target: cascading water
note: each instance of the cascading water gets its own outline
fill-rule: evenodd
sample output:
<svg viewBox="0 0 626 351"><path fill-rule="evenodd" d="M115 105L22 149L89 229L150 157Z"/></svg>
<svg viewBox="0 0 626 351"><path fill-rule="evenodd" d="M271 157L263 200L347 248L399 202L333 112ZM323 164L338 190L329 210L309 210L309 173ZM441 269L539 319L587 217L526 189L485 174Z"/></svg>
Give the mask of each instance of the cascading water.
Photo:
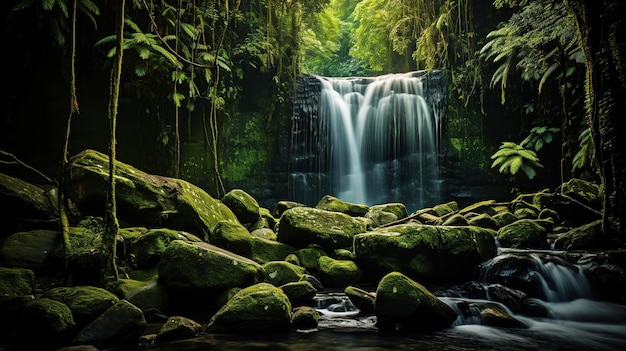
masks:
<svg viewBox="0 0 626 351"><path fill-rule="evenodd" d="M438 163L440 138L443 132L442 121L445 110L445 77L440 71L422 71L402 74L394 74L371 78L337 78L315 77L307 83L312 86L319 85L318 91L314 88L300 88L292 123L290 189L292 200L314 205L323 195L329 194L349 202L371 205L393 202L402 202L411 210L439 203L442 197Z"/></svg>

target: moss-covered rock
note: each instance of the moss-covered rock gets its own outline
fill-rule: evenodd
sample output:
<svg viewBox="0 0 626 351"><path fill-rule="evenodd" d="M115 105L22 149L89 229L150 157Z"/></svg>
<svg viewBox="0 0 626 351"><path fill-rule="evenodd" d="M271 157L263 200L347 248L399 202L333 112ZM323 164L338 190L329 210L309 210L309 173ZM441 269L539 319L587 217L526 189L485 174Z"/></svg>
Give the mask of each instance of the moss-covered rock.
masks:
<svg viewBox="0 0 626 351"><path fill-rule="evenodd" d="M500 227L499 223L491 216L487 213L483 213L469 219L468 224L472 226L474 226L486 228L494 230L498 230Z"/></svg>
<svg viewBox="0 0 626 351"><path fill-rule="evenodd" d="M446 218L446 220L441 224L444 226L465 226L469 225L469 223L467 219L462 215L458 214L454 214Z"/></svg>
<svg viewBox="0 0 626 351"><path fill-rule="evenodd" d="M363 216L369 211L369 207L365 205L352 203L341 200L340 199L330 195L325 195L317 204L315 207L318 209L329 211L344 213L351 216Z"/></svg>
<svg viewBox="0 0 626 351"><path fill-rule="evenodd" d="M21 318L22 329L25 334L25 346L34 348L47 349L52 348L66 342L73 332L76 326L72 312L67 305L59 301L47 298L39 298L26 302L23 306L20 318Z"/></svg>
<svg viewBox="0 0 626 351"><path fill-rule="evenodd" d="M159 279L170 289L186 291L196 289L203 291L212 289L223 290L234 287L244 287L263 281L264 277L263 267L254 261L207 243L189 243L181 240L177 240L170 243L163 254L159 264Z"/></svg>
<svg viewBox="0 0 626 351"><path fill-rule="evenodd" d="M514 214L509 211L503 211L498 213L493 216L493 219L497 221L500 226L501 227L505 226L514 222L519 219L517 218L516 218Z"/></svg>
<svg viewBox="0 0 626 351"><path fill-rule="evenodd" d="M290 282L280 286L281 290L287 295L292 305L292 306L307 305L312 301L318 290L308 281L300 280L295 282Z"/></svg>
<svg viewBox="0 0 626 351"><path fill-rule="evenodd" d="M600 185L584 180L576 178L575 177L562 185L562 194L573 198L580 201L593 208L602 208L603 196Z"/></svg>
<svg viewBox="0 0 626 351"><path fill-rule="evenodd" d="M276 205L273 213L272 213L274 218L280 219L281 218L283 213L288 210L292 208L299 207L307 207L306 205L298 202L292 201L278 201Z"/></svg>
<svg viewBox="0 0 626 351"><path fill-rule="evenodd" d="M73 286L71 287L57 287L46 291L42 296L43 297L55 300L63 303L69 307L73 314L74 320L79 327L83 327L94 320L104 312L116 303L119 299L116 295L102 288L91 286Z"/></svg>
<svg viewBox="0 0 626 351"><path fill-rule="evenodd" d="M36 273L54 273L62 269L62 262L59 257L55 257L53 253L61 238L61 233L57 231L43 229L23 232L18 232L10 235L3 241L0 247L0 264L7 267L15 267L31 269Z"/></svg>
<svg viewBox="0 0 626 351"><path fill-rule="evenodd" d="M357 263L363 271L371 275L369 278L374 280L390 272L397 271L412 277L431 281L436 279L455 278L466 278L471 272L472 267L496 255L497 251L494 237L496 232L490 229L471 226L463 227L434 226L414 224L402 224L356 235L354 239L354 251Z"/></svg>
<svg viewBox="0 0 626 351"><path fill-rule="evenodd" d="M250 257L252 252L252 241L253 237L243 225L229 221L219 221L217 224L213 232L208 235L209 242L214 245L239 255L247 257Z"/></svg>
<svg viewBox="0 0 626 351"><path fill-rule="evenodd" d="M373 209L369 208L371 209L366 213L364 217L370 219L373 223L373 227L377 227L397 221L398 217L394 213L385 211L381 209Z"/></svg>
<svg viewBox="0 0 626 351"><path fill-rule="evenodd" d="M456 312L450 307L439 299L419 283L398 272L391 272L382 278L376 289L375 310L377 318L377 327L382 331L394 332L398 330L408 332L412 332L450 327L457 317Z"/></svg>
<svg viewBox="0 0 626 351"><path fill-rule="evenodd" d="M239 189L233 189L224 195L221 201L225 205L235 214L239 221L241 223L249 226L257 222L260 218L260 207L257 201L253 197L243 190Z"/></svg>
<svg viewBox="0 0 626 351"><path fill-rule="evenodd" d="M183 316L170 316L167 320L161 327L158 332L155 340L159 342L177 340L190 338L198 336L204 329L203 325L195 321Z"/></svg>
<svg viewBox="0 0 626 351"><path fill-rule="evenodd" d="M402 219L407 217L408 215L408 211L406 207L403 203L387 203L383 204L370 206L370 210L378 210L391 213L395 215L398 219Z"/></svg>
<svg viewBox="0 0 626 351"><path fill-rule="evenodd" d="M291 326L292 308L290 301L280 288L274 286L268 283L259 283L243 289L233 296L211 319L208 324L207 331L212 332L243 332L247 333L262 332L284 332L290 330Z"/></svg>
<svg viewBox="0 0 626 351"><path fill-rule="evenodd" d="M301 306L294 308L292 315L292 327L301 330L308 330L317 328L318 326L320 316L319 312L312 307L308 306Z"/></svg>
<svg viewBox="0 0 626 351"><path fill-rule="evenodd" d="M251 242L252 246L250 258L262 264L272 261L284 260L290 255L295 253L296 249L289 245L272 240L261 238L253 237Z"/></svg>
<svg viewBox="0 0 626 351"><path fill-rule="evenodd" d="M170 304L170 299L167 289L158 279L158 269L150 271L132 271L130 279L120 278L117 290L118 296L127 300L144 311L151 309L162 311L168 311Z"/></svg>
<svg viewBox="0 0 626 351"><path fill-rule="evenodd" d="M326 249L346 248L351 247L353 238L355 234L362 233L367 230L367 223L364 218L354 218L348 215L341 213L305 207L295 207L285 212L280 221L278 227L277 240L284 243L294 246L296 248L303 248L311 244L317 244Z"/></svg>
<svg viewBox="0 0 626 351"><path fill-rule="evenodd" d="M442 217L458 211L459 209L457 202L453 201L450 202L433 206L433 210L437 216Z"/></svg>
<svg viewBox="0 0 626 351"><path fill-rule="evenodd" d="M320 247L316 245L310 245L310 246L297 250L295 254L298 258L301 266L305 268L310 272L315 272L318 270L319 258L323 256L328 256L325 250Z"/></svg>
<svg viewBox="0 0 626 351"><path fill-rule="evenodd" d="M502 247L526 249L545 249L549 248L547 237L547 229L541 225L541 221L530 219L522 219L503 227L498 231L497 238Z"/></svg>
<svg viewBox="0 0 626 351"><path fill-rule="evenodd" d="M601 220L598 220L579 227L573 228L565 233L561 234L554 242L554 248L558 250L587 250L608 249L612 248L611 244L608 239L604 234L602 230L602 224Z"/></svg>
<svg viewBox="0 0 626 351"><path fill-rule="evenodd" d="M460 210L458 214L465 215L471 212L479 213L486 213L490 215L494 215L497 213L494 208L496 201L494 200L484 200L486 201L481 201L467 206Z"/></svg>
<svg viewBox="0 0 626 351"><path fill-rule="evenodd" d="M147 324L142 311L137 307L125 300L119 300L92 322L80 331L70 343L76 345L88 344L101 348L126 347L136 347L137 342L146 328Z"/></svg>
<svg viewBox="0 0 626 351"><path fill-rule="evenodd" d="M278 287L291 282L295 282L300 280L300 279L306 271L303 267L292 264L285 261L274 261L263 264L263 266L265 273L265 282L266 282Z"/></svg>
<svg viewBox="0 0 626 351"><path fill-rule="evenodd" d="M319 257L319 275L324 286L334 288L344 288L348 285L356 284L361 278L361 271L357 264L350 260L338 260L325 256Z"/></svg>
<svg viewBox="0 0 626 351"><path fill-rule="evenodd" d="M137 269L149 269L157 265L163 252L170 243L175 240L196 241L201 241L201 239L187 232L163 228L156 229L147 229L129 242L128 251L130 255L131 261Z"/></svg>
<svg viewBox="0 0 626 351"><path fill-rule="evenodd" d="M187 231L204 239L206 234L212 231L220 220L239 221L229 208L200 188L184 180L149 174L127 164L117 161L115 170L116 186L117 214L119 220L132 224L139 222L146 227L165 227ZM85 215L98 215L102 213L101 204L106 202L106 190L108 186L109 156L88 148L71 158L68 167L68 181L66 190L69 197Z"/></svg>
<svg viewBox="0 0 626 351"><path fill-rule="evenodd" d="M255 237L275 241L277 237L276 233L271 229L267 228L260 228L252 231L250 234Z"/></svg>
<svg viewBox="0 0 626 351"><path fill-rule="evenodd" d="M355 307L359 309L361 314L373 314L375 311L374 306L376 297L375 292L370 292L360 288L353 286L347 286L344 290L344 292L353 303Z"/></svg>
<svg viewBox="0 0 626 351"><path fill-rule="evenodd" d="M26 295L32 295L35 277L33 270L22 268L14 268L0 267L0 304L18 297Z"/></svg>

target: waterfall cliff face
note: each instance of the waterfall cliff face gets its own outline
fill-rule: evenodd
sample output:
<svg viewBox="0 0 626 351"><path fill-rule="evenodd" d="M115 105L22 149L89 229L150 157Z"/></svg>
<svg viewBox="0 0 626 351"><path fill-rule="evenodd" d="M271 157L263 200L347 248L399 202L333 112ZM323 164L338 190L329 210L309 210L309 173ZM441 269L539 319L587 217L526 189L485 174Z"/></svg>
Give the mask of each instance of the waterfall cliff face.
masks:
<svg viewBox="0 0 626 351"><path fill-rule="evenodd" d="M439 177L439 151L447 105L447 77L442 71L420 71L367 78L331 78L312 76L305 76L298 79L291 129L289 194L292 200L314 206L322 196L329 194L350 202L371 205L394 202L402 202L411 210L440 203L441 197L441 181Z"/></svg>

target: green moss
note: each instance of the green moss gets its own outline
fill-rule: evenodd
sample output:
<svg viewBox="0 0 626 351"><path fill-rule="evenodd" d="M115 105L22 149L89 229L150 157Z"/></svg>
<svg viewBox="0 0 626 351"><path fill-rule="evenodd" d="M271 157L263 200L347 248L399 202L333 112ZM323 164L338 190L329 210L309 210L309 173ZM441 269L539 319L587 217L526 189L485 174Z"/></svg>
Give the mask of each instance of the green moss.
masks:
<svg viewBox="0 0 626 351"><path fill-rule="evenodd" d="M223 157L220 163L222 178L226 181L240 181L245 180L259 170L265 170L265 165L269 159L271 142L264 127L264 116L260 114L251 114L245 124L242 130L237 130L229 135L228 148L229 152Z"/></svg>

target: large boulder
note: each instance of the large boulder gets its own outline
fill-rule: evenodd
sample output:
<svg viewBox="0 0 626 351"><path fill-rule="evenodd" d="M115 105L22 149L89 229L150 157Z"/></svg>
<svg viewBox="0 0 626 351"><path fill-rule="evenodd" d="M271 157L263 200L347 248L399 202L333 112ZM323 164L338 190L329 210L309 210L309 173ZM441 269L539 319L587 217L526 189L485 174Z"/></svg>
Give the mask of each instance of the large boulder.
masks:
<svg viewBox="0 0 626 351"><path fill-rule="evenodd" d="M220 201L212 197L202 189L184 180L149 174L127 164L117 161L115 170L117 210L118 219L127 223L143 225L147 227L165 227L187 231L204 239L208 233L213 231L218 222L223 220L238 221L234 213ZM85 215L102 215L102 205L106 203L109 169L109 155L87 149L71 158L68 167L67 186L66 190L69 197Z"/></svg>
<svg viewBox="0 0 626 351"><path fill-rule="evenodd" d="M341 200L340 199L330 195L325 195L317 204L315 207L319 209L324 210L344 213L351 216L364 216L369 209L366 205L352 203Z"/></svg>
<svg viewBox="0 0 626 351"><path fill-rule="evenodd" d="M249 226L257 222L260 218L260 207L257 201L250 195L246 192L240 189L233 189L224 195L221 202L228 207L236 216L242 224Z"/></svg>
<svg viewBox="0 0 626 351"><path fill-rule="evenodd" d="M497 236L499 242L502 247L525 249L545 249L549 248L549 245L547 237L548 231L544 226L544 220L526 219L521 219L499 229Z"/></svg>
<svg viewBox="0 0 626 351"><path fill-rule="evenodd" d="M359 217L355 218L343 213L323 210L306 207L295 207L284 212L278 226L277 240L295 247L296 248L304 248L311 244L316 244L326 249L334 249L351 247L354 235L366 231L369 221Z"/></svg>
<svg viewBox="0 0 626 351"><path fill-rule="evenodd" d="M350 260L342 260L334 259L328 256L321 256L319 259L319 274L321 282L327 287L332 288L344 288L349 285L358 283L362 276L361 271L357 264Z"/></svg>
<svg viewBox="0 0 626 351"><path fill-rule="evenodd" d="M379 330L387 332L399 331L414 332L450 327L457 317L456 312L450 307L417 282L398 272L391 272L383 277L376 288L375 311L377 318L377 326Z"/></svg>
<svg viewBox="0 0 626 351"><path fill-rule="evenodd" d="M192 296L207 296L207 294L218 295L229 288L249 286L264 281L264 271L262 266L252 260L207 243L199 242L187 242L180 240L175 240L169 244L162 256L159 265L159 279L175 297L181 308L194 303Z"/></svg>
<svg viewBox="0 0 626 351"><path fill-rule="evenodd" d="M23 341L25 349L53 349L60 346L68 341L72 334L76 326L72 312L66 304L49 298L39 298L26 302L22 307L18 322L21 326L23 333Z"/></svg>
<svg viewBox="0 0 626 351"><path fill-rule="evenodd" d="M90 323L104 312L115 304L119 299L116 295L102 288L91 286L75 286L71 287L57 287L46 291L41 297L47 298L61 302L68 306L78 327L83 327Z"/></svg>
<svg viewBox="0 0 626 351"><path fill-rule="evenodd" d="M137 307L125 300L119 300L92 322L80 331L71 342L72 345L92 345L102 349L116 347L136 347L139 339L146 328L147 324L142 311Z"/></svg>
<svg viewBox="0 0 626 351"><path fill-rule="evenodd" d="M127 249L127 253L134 268L139 269L148 269L154 267L158 264L162 254L170 243L175 240L194 241L201 241L201 239L189 233L182 231L163 228L157 228L153 229L146 229L142 231L136 236L125 242L128 242ZM119 232L125 231L124 229Z"/></svg>
<svg viewBox="0 0 626 351"><path fill-rule="evenodd" d="M2 225L0 228L0 238L13 232L44 228L49 229L53 229L57 226L56 219L58 218L56 188L52 188L48 190L18 178L13 177L6 174L0 173L0 203L4 204L0 216L0 222Z"/></svg>
<svg viewBox="0 0 626 351"><path fill-rule="evenodd" d="M497 251L494 236L496 232L490 229L469 226L462 227L435 226L415 224L402 224L355 235L354 240L354 250L356 262L362 270L370 275L370 279L375 280L392 271L397 271L415 278L424 279L430 281L451 278L467 278L471 273L473 267L496 255Z"/></svg>
<svg viewBox="0 0 626 351"><path fill-rule="evenodd" d="M279 332L288 331L291 327L291 313L292 307L288 298L281 289L268 283L260 283L243 289L235 294L211 319L208 324L207 331L212 332L242 332L246 333L263 332Z"/></svg>
<svg viewBox="0 0 626 351"><path fill-rule="evenodd" d="M17 267L30 269L39 274L54 273L63 268L61 258L53 256L54 251L60 241L61 235L60 231L41 229L14 233L0 243L0 264L7 267Z"/></svg>
<svg viewBox="0 0 626 351"><path fill-rule="evenodd" d="M14 268L0 267L0 306L7 302L19 297L32 294L35 281L35 276L33 270L22 268Z"/></svg>

